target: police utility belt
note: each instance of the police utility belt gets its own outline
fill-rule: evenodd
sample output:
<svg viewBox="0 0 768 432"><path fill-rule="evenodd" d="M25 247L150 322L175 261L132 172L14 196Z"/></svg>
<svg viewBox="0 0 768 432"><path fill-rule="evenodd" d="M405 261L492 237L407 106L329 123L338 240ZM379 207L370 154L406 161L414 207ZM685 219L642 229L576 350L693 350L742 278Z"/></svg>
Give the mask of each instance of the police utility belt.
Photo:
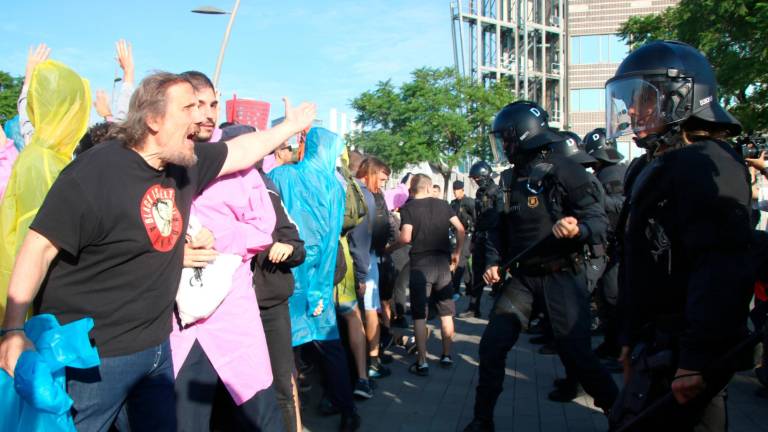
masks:
<svg viewBox="0 0 768 432"><path fill-rule="evenodd" d="M585 254L575 252L564 256L554 257L544 260L533 259L520 262L513 262L508 271L513 275L526 276L542 276L559 272L569 272L580 273L584 268L584 263L586 259Z"/></svg>

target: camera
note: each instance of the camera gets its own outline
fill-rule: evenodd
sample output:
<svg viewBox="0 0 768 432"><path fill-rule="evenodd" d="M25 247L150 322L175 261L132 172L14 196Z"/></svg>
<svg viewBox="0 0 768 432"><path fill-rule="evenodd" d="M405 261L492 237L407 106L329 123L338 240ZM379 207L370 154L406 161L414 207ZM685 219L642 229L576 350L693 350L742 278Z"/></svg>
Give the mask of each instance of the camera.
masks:
<svg viewBox="0 0 768 432"><path fill-rule="evenodd" d="M746 135L736 138L735 143L735 147L739 152L739 149L744 158L754 159L759 157L762 152L768 153L768 139L763 135L752 134L754 135Z"/></svg>

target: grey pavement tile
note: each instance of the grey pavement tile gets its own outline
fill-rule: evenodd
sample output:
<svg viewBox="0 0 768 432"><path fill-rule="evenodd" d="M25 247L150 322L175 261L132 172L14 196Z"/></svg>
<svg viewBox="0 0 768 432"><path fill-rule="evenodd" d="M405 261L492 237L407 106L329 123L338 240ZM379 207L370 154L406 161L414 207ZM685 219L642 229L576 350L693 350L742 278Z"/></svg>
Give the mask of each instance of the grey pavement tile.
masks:
<svg viewBox="0 0 768 432"><path fill-rule="evenodd" d="M448 370L440 369L436 362L440 351L439 330L435 330L428 343L430 353L430 376L426 378L412 376L406 369L414 360L413 356L406 355L401 348L393 348L395 361L392 365L393 376L379 381L374 399L357 403L363 422L362 432L398 432L460 431L471 421L477 380L478 345L486 320L455 320L457 333L453 356L456 365ZM504 390L497 405L495 421L497 432L560 432L605 431L608 425L605 417L594 409L592 398L581 395L575 403L564 404L548 401L547 395L555 378L564 376L564 367L557 356L543 356L536 353L538 345L529 344L530 335L522 334L513 350L508 354ZM729 400L730 432L747 432L768 431L768 399L757 398L754 393L761 388L751 371L737 375L729 386ZM315 408L320 398L320 383L311 392L311 401L302 414L308 432L330 432L338 430L339 416L325 418L317 415ZM458 310L464 310L466 300L462 299L457 306ZM617 384L621 385L621 375L614 375ZM486 316L491 302L484 302Z"/></svg>

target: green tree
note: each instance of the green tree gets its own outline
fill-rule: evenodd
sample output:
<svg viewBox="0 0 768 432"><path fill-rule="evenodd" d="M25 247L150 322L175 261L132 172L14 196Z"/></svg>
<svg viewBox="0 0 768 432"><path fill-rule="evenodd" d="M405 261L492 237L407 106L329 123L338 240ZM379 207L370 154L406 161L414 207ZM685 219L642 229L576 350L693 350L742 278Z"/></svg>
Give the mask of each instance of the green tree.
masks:
<svg viewBox="0 0 768 432"><path fill-rule="evenodd" d="M17 101L20 94L23 82L23 78L19 77L13 77L6 72L0 71L0 123L3 123L17 114Z"/></svg>
<svg viewBox="0 0 768 432"><path fill-rule="evenodd" d="M362 131L347 136L349 143L382 158L395 170L399 170L412 163L428 162L443 175L445 191L452 168L469 155L488 157L490 150L487 132L494 113L515 99L506 82L495 83L486 88L468 78L458 76L453 68L421 68L412 72L412 80L403 84L397 89L390 80L379 82L375 88L364 93L352 100L352 107L359 113L355 120L363 127Z"/></svg>
<svg viewBox="0 0 768 432"><path fill-rule="evenodd" d="M671 39L683 41L701 50L707 57L715 69L719 85L719 97L722 104L743 123L745 130L751 131L768 129L768 39L768 2L755 0L682 0L677 6L669 8L660 14L632 17L622 25L620 32L633 48L655 39Z"/></svg>

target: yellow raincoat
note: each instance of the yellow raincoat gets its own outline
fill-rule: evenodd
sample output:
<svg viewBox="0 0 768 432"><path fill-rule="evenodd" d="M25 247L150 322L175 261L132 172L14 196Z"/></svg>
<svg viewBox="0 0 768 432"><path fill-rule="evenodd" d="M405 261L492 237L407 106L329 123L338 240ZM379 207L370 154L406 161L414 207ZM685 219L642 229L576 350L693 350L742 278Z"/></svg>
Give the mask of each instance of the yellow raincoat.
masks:
<svg viewBox="0 0 768 432"><path fill-rule="evenodd" d="M86 131L88 124L91 97L89 83L75 72L63 64L52 60L41 62L34 70L29 86L27 110L35 131L29 144L20 154L14 165L0 209L0 319L4 316L9 279L17 251L27 233L29 227L53 182L64 167L71 161L73 150Z"/></svg>

